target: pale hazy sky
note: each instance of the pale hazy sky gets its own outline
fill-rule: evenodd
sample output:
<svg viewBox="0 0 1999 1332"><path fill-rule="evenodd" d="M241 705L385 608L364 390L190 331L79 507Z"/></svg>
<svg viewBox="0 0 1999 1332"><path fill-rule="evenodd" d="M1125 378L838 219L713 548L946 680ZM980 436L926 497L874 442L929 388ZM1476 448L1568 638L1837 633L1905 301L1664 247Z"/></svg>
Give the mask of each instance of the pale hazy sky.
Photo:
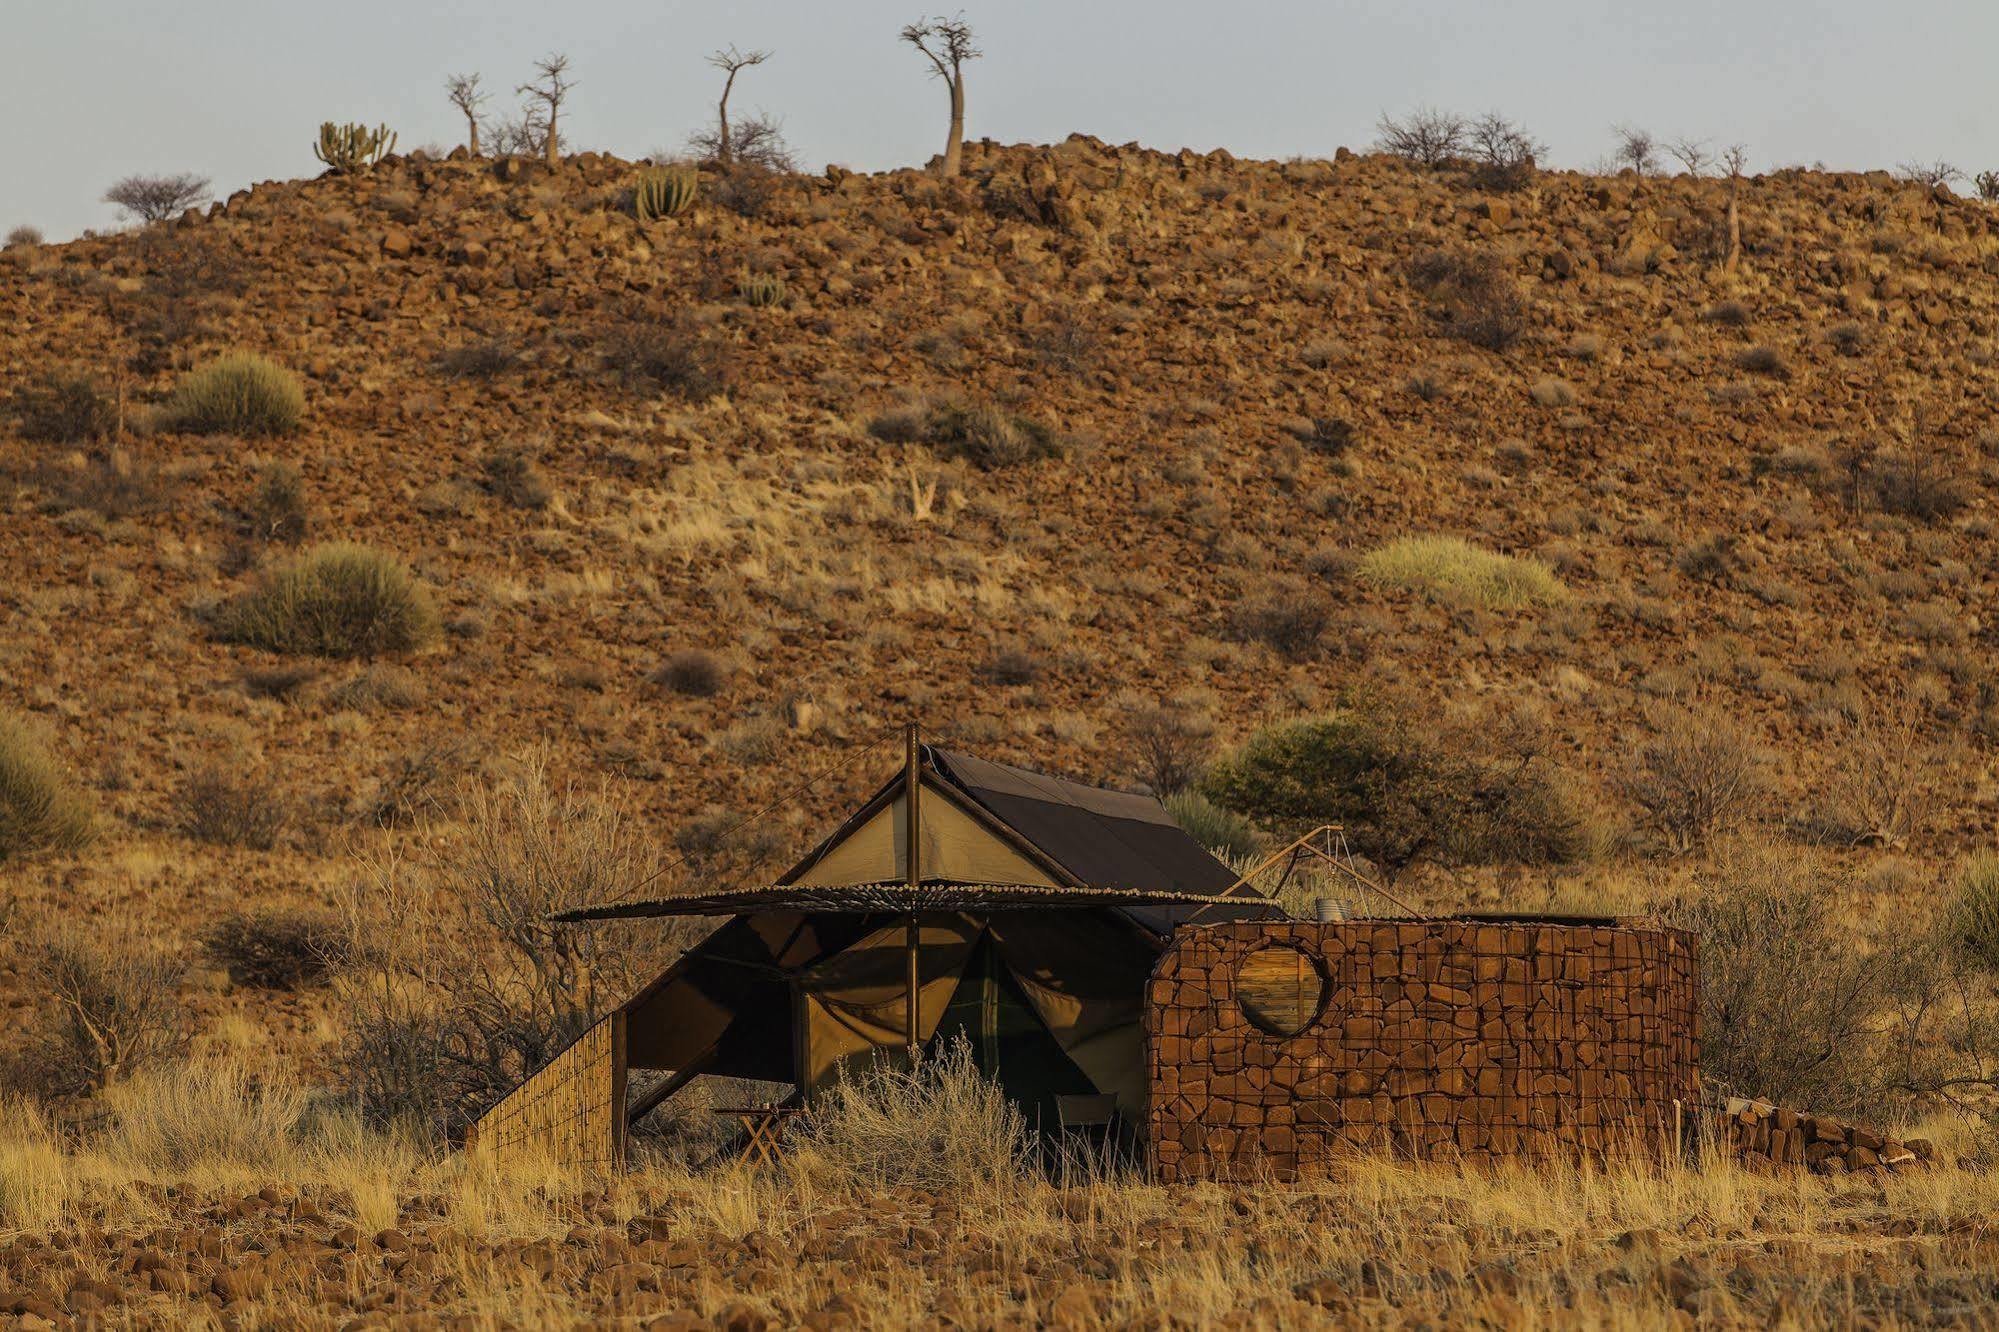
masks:
<svg viewBox="0 0 1999 1332"><path fill-rule="evenodd" d="M979 0L964 7L987 53L968 73L969 136L1046 142L1078 130L1166 149L1225 147L1245 156L1323 155L1370 142L1378 113L1422 104L1508 112L1552 146L1551 163L1581 167L1608 152L1614 122L1750 145L1756 168L1801 162L1867 168L1942 157L1969 171L1999 167L1999 0L1603 0L1387 0L1307 4L1254 0ZM218 196L259 180L316 173L310 146L320 120L388 121L406 148L459 142L460 125L439 89L448 72L479 71L495 92L509 93L545 51L568 51L577 80L566 139L630 156L678 144L710 111L718 83L702 54L725 43L775 48L771 63L743 74L734 106L776 113L808 168L834 161L864 170L920 163L942 145L944 93L895 34L923 6L882 0L430 0L0 0L0 81L10 106L0 144L0 229L33 223L55 240L116 220L101 193L124 174L193 171L213 178Z"/></svg>

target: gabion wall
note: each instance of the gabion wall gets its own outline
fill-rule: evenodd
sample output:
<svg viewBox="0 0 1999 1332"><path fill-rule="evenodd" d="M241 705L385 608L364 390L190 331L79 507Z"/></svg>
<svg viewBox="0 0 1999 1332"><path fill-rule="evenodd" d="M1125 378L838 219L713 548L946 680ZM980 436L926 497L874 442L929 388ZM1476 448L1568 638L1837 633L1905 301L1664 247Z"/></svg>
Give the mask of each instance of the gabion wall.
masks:
<svg viewBox="0 0 1999 1332"><path fill-rule="evenodd" d="M1603 925L1444 920L1240 923L1186 929L1154 968L1146 1016L1150 1084L1149 1143L1156 1172L1165 1181L1267 1169L1281 1178L1311 1172L1350 1152L1385 1151L1422 1158L1495 1157L1603 1150L1628 1141L1662 1144L1696 1114L1698 986L1693 939L1679 931ZM1278 1036L1255 1024L1238 1000L1236 978L1245 961L1262 949L1296 947L1323 981L1323 999L1294 1036Z"/></svg>

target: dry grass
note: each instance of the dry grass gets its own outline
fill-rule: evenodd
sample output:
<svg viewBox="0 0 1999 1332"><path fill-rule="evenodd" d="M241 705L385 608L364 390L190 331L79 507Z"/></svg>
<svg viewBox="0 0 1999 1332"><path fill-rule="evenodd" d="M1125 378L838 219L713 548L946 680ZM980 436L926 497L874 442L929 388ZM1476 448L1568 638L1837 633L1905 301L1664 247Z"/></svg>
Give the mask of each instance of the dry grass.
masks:
<svg viewBox="0 0 1999 1332"><path fill-rule="evenodd" d="M24 719L0 711L0 861L42 849L73 850L90 842L95 826L88 803L48 753L44 736Z"/></svg>
<svg viewBox="0 0 1999 1332"><path fill-rule="evenodd" d="M1486 551L1456 536L1403 537L1366 554L1359 562L1355 573L1364 582L1385 589L1419 592L1489 609L1511 609L1562 602L1569 592L1548 566L1536 558L1509 556Z"/></svg>

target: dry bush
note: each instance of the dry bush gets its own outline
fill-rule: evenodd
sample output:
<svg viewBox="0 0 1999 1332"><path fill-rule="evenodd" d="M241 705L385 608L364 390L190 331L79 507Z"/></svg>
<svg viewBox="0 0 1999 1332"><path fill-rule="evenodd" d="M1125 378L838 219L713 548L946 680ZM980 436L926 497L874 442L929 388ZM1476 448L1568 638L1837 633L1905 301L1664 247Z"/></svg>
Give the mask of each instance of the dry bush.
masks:
<svg viewBox="0 0 1999 1332"><path fill-rule="evenodd" d="M45 849L74 850L90 842L94 832L92 812L86 799L48 753L45 735L22 718L0 710L0 862Z"/></svg>
<svg viewBox="0 0 1999 1332"><path fill-rule="evenodd" d="M183 964L152 941L100 924L65 924L49 930L28 946L20 970L40 994L40 1013L19 1047L10 1053L11 1079L18 1086L45 1096L69 1095L100 1087L184 1051L192 1035L178 992L184 972Z"/></svg>
<svg viewBox="0 0 1999 1332"><path fill-rule="evenodd" d="M982 1078L968 1043L959 1038L922 1057L913 1067L902 1067L891 1055L843 1071L792 1138L798 1150L842 1179L882 1188L919 1188L962 1199L1022 1181L1033 1165L1033 1142L1024 1116L997 1085Z"/></svg>
<svg viewBox="0 0 1999 1332"><path fill-rule="evenodd" d="M296 546L310 533L312 522L301 473L295 464L276 461L262 468L244 513L245 534L254 542Z"/></svg>
<svg viewBox="0 0 1999 1332"><path fill-rule="evenodd" d="M1742 349L1734 358L1735 367L1745 372L1766 375L1778 378L1789 378L1792 372L1789 363L1776 348L1762 344Z"/></svg>
<svg viewBox="0 0 1999 1332"><path fill-rule="evenodd" d="M1834 896L1797 854L1777 848L1737 847L1700 873L1697 893L1669 910L1673 923L1698 931L1700 942L1703 1076L1716 1089L1766 1099L1791 1108L1838 1113L1862 1109L1873 1085L1870 1031L1881 996L1881 980L1867 961L1856 939L1839 924Z"/></svg>
<svg viewBox="0 0 1999 1332"><path fill-rule="evenodd" d="M1156 794L1163 796L1180 792L1196 784L1204 772L1215 748L1214 723L1207 715L1178 703L1143 705L1127 711L1124 736L1127 769Z"/></svg>
<svg viewBox="0 0 1999 1332"><path fill-rule="evenodd" d="M1441 307L1448 332L1486 350L1502 351L1516 343L1526 330L1526 310L1511 275L1503 261L1493 254L1439 251L1433 250L1417 256L1408 266L1412 282Z"/></svg>
<svg viewBox="0 0 1999 1332"><path fill-rule="evenodd" d="M1695 711L1677 708L1653 713L1654 736L1641 746L1620 779L1620 789L1642 810L1645 820L1674 852L1686 853L1746 819L1764 792L1766 781L1763 757L1741 727L1721 712L1708 709Z"/></svg>
<svg viewBox="0 0 1999 1332"><path fill-rule="evenodd" d="M364 1111L377 1120L416 1120L429 1130L455 1136L482 1110L572 1041L613 1002L622 1001L637 970L664 965L702 928L694 921L647 935L647 947L609 947L615 927L562 925L550 917L569 908L608 901L630 891L649 867L640 842L619 810L554 784L538 758L497 786L477 791L467 802L468 839L417 884L407 867L390 865L358 897L373 925L358 952L377 961L374 974L350 982L349 1042L342 1061Z"/></svg>
<svg viewBox="0 0 1999 1332"><path fill-rule="evenodd" d="M92 374L48 372L37 381L17 389L9 406L23 438L52 443L74 444L106 438L116 430L119 422L118 405Z"/></svg>
<svg viewBox="0 0 1999 1332"><path fill-rule="evenodd" d="M1463 155L1470 143L1470 127L1463 117L1431 108L1420 108L1399 119L1383 114L1377 122L1379 135L1378 150L1427 167L1440 166Z"/></svg>
<svg viewBox="0 0 1999 1332"><path fill-rule="evenodd" d="M1474 165L1471 179L1476 187L1497 192L1510 192L1525 188L1532 180L1537 158L1546 153L1548 146L1537 141L1525 129L1495 112L1484 115L1471 122L1467 131L1467 146Z"/></svg>
<svg viewBox="0 0 1999 1332"><path fill-rule="evenodd" d="M1834 732L1830 747L1837 760L1821 806L1809 821L1809 831L1819 837L1849 845L1904 846L1920 834L1937 799L1937 783L1945 767L1938 749L1922 734L1923 712L1904 696L1884 706L1869 706Z"/></svg>
<svg viewBox="0 0 1999 1332"><path fill-rule="evenodd" d="M215 626L221 639L276 652L343 658L409 652L433 638L439 620L430 596L400 560L385 552L349 543L328 543L313 548L268 573L258 585L221 609Z"/></svg>
<svg viewBox="0 0 1999 1332"><path fill-rule="evenodd" d="M527 448L519 444L504 444L489 451L480 458L481 485L489 493L516 508L539 510L547 506L554 492Z"/></svg>
<svg viewBox="0 0 1999 1332"><path fill-rule="evenodd" d="M135 463L123 449L116 447L92 451L78 463L53 462L36 470L34 477L47 493L49 507L59 512L88 511L109 519L120 519L158 512L168 507L171 496L168 481L156 467Z"/></svg>
<svg viewBox="0 0 1999 1332"><path fill-rule="evenodd" d="M1568 590L1548 566L1536 558L1508 556L1485 551L1457 537L1429 536L1399 538L1363 556L1354 570L1360 581L1379 588L1418 592L1486 609L1499 610L1558 603L1568 598Z"/></svg>
<svg viewBox="0 0 1999 1332"><path fill-rule="evenodd" d="M119 206L128 215L137 217L146 226L170 220L210 198L210 179L189 173L159 176L136 175L123 178L107 190L103 201Z"/></svg>
<svg viewBox="0 0 1999 1332"><path fill-rule="evenodd" d="M1979 852L1966 860L1956 876L1954 899L1949 913L1949 926L1958 945L1975 965L1988 973L1999 974L1999 854Z"/></svg>
<svg viewBox="0 0 1999 1332"><path fill-rule="evenodd" d="M948 457L962 457L987 470L999 470L1068 454L1070 443L1046 425L988 404L971 405L949 402L941 404L918 404L882 414L869 423L870 434L891 443L921 443Z"/></svg>
<svg viewBox="0 0 1999 1332"><path fill-rule="evenodd" d="M448 810L452 802L454 785L461 778L468 758L464 745L448 737L393 756L360 812L361 821L387 829L413 827Z"/></svg>
<svg viewBox="0 0 1999 1332"><path fill-rule="evenodd" d="M400 668L376 665L366 668L329 690L328 701L333 707L361 712L400 711L415 706L422 698L421 684L411 673Z"/></svg>
<svg viewBox="0 0 1999 1332"><path fill-rule="evenodd" d="M44 235L39 229L31 225L23 224L10 229L5 237L4 248L32 248L44 244Z"/></svg>
<svg viewBox="0 0 1999 1332"><path fill-rule="evenodd" d="M754 219L764 215L775 198L781 177L779 170L753 162L739 161L727 168L717 169L716 179L707 189L706 196L709 202L745 218ZM793 169L786 165L784 172Z"/></svg>
<svg viewBox="0 0 1999 1332"><path fill-rule="evenodd" d="M1240 641L1261 643L1294 660L1307 658L1317 647L1332 619L1332 603L1320 592L1307 586L1278 586L1237 603L1229 612L1227 627L1231 636Z"/></svg>
<svg viewBox="0 0 1999 1332"><path fill-rule="evenodd" d="M235 983L277 990L290 990L322 980L349 960L352 942L341 921L329 913L288 908L262 908L232 913L207 927L200 936L205 955L228 972Z"/></svg>
<svg viewBox="0 0 1999 1332"><path fill-rule="evenodd" d="M727 344L686 317L665 320L636 312L609 326L600 336L596 347L606 368L628 383L667 392L690 401L701 401L727 391L733 379L733 359Z"/></svg>
<svg viewBox="0 0 1999 1332"><path fill-rule="evenodd" d="M1366 698L1330 714L1263 728L1213 767L1199 787L1201 795L1281 835L1294 835L1324 824L1341 824L1355 849L1392 876L1420 859L1456 864L1555 864L1576 860L1584 851L1583 820L1546 760L1542 738L1521 728L1447 729L1409 703Z"/></svg>
<svg viewBox="0 0 1999 1332"><path fill-rule="evenodd" d="M292 372L261 356L234 352L207 363L184 378L166 408L165 419L171 428L200 434L223 433L246 437L281 436L295 432L303 417L305 403L302 389Z"/></svg>
<svg viewBox="0 0 1999 1332"><path fill-rule="evenodd" d="M1047 663L1040 655L1029 649L1020 647L1007 647L999 650L978 669L981 679L1003 687L1016 688L1036 683L1047 674Z"/></svg>
<svg viewBox="0 0 1999 1332"><path fill-rule="evenodd" d="M1854 467L1857 486L1881 511L1930 523L1946 521L1967 506L1970 496L1967 487L1943 459L1928 455L1915 456L1879 455L1856 460Z"/></svg>
<svg viewBox="0 0 1999 1332"><path fill-rule="evenodd" d="M189 837L208 843L269 852L278 845L291 816L283 795L262 778L246 772L240 763L211 765L194 774L181 793L180 827Z"/></svg>
<svg viewBox="0 0 1999 1332"><path fill-rule="evenodd" d="M1751 312L1745 304L1736 300L1726 300L1709 307L1701 316L1707 321L1727 327L1739 328L1746 327L1751 321Z"/></svg>
<svg viewBox="0 0 1999 1332"><path fill-rule="evenodd" d="M436 365L440 373L452 379L468 378L489 379L519 368L523 359L518 343L509 336L484 337L444 351L437 356Z"/></svg>
<svg viewBox="0 0 1999 1332"><path fill-rule="evenodd" d="M648 681L682 695L693 697L712 697L720 693L727 683L728 672L725 664L713 654L699 649L689 649L673 653L648 676Z"/></svg>

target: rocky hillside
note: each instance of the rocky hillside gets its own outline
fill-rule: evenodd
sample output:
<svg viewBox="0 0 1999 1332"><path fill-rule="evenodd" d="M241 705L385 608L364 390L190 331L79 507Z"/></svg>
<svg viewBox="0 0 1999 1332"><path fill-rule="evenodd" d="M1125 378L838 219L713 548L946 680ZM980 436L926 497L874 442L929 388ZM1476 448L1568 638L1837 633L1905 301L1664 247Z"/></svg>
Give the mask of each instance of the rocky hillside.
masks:
<svg viewBox="0 0 1999 1332"><path fill-rule="evenodd" d="M451 774L544 746L557 770L645 812L665 854L700 848L717 811L747 812L907 718L980 752L1090 777L1131 780L1126 738L1135 709L1171 700L1230 739L1265 721L1331 705L1348 686L1392 689L1472 725L1526 718L1613 835L1636 817L1620 777L1632 752L1694 711L1732 717L1773 759L1764 817L1784 832L1951 853L1990 831L1998 702L1993 524L1999 468L1999 211L1875 175L1787 172L1740 182L1740 256L1729 259L1727 181L1543 174L1504 194L1384 157L1276 163L1070 140L1052 147L971 146L962 181L906 172L718 183L685 215L642 225L628 206L635 165L586 153L562 165L392 159L366 175L267 184L162 228L0 254L0 364L18 410L1 425L0 706L36 716L108 820L95 847L0 870L23 906L143 910L184 930L240 897L320 892L387 826L441 811ZM444 632L418 653L366 663L286 657L218 641L211 614L299 541L358 541L404 557L437 599ZM223 351L257 352L297 372L306 394L302 428L271 440L187 433L161 407L185 372ZM1428 533L1546 562L1561 586L1529 606L1383 576L1368 553ZM284 827L230 846L189 838L191 793L219 772L283 804ZM113 413L64 439L46 426L51 376L94 376ZM883 753L787 811L791 842L894 760ZM273 463L295 464L303 497L270 529Z"/></svg>

